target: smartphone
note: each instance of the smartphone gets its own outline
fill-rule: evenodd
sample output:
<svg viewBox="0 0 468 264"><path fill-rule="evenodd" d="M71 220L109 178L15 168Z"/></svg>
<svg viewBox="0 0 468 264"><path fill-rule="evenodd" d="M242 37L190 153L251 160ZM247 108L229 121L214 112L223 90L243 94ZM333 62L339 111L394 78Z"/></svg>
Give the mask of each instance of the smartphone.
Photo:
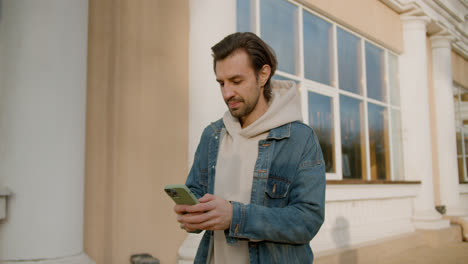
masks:
<svg viewBox="0 0 468 264"><path fill-rule="evenodd" d="M167 194L174 200L176 204L180 204L193 205L200 203L199 202L195 195L190 191L186 185L180 184L176 184L178 185L166 185L164 189Z"/></svg>

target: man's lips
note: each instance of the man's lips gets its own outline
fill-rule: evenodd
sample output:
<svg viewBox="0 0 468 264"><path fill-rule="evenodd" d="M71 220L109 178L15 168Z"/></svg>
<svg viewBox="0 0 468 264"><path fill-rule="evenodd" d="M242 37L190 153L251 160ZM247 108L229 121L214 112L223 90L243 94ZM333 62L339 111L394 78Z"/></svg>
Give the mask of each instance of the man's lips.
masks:
<svg viewBox="0 0 468 264"><path fill-rule="evenodd" d="M232 108L230 109L238 107L241 103L241 101L234 100L236 101L228 101L228 104L229 108Z"/></svg>

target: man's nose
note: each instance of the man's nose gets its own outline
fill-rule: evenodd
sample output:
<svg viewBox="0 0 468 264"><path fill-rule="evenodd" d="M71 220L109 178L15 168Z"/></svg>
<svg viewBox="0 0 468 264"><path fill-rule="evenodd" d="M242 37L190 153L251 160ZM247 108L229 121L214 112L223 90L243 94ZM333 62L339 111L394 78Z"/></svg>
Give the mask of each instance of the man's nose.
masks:
<svg viewBox="0 0 468 264"><path fill-rule="evenodd" d="M232 86L228 84L225 84L223 88L222 87L222 92L224 100L226 100L226 101L230 99L235 96L234 90Z"/></svg>

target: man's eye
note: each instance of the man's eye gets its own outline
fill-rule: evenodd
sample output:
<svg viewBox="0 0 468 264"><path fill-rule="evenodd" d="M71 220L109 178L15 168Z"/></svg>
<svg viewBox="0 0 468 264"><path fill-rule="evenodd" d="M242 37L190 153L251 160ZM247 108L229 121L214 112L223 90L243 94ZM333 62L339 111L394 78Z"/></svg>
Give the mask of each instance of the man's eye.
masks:
<svg viewBox="0 0 468 264"><path fill-rule="evenodd" d="M220 88L221 87L224 87L224 83L219 83Z"/></svg>
<svg viewBox="0 0 468 264"><path fill-rule="evenodd" d="M241 83L243 81L239 80L234 81L232 82L237 85Z"/></svg>

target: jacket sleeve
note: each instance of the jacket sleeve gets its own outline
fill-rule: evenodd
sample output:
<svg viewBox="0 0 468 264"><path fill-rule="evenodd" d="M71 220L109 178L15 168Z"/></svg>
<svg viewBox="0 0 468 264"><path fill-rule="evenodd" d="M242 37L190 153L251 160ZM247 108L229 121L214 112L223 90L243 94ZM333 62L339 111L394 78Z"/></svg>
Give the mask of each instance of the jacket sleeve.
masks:
<svg viewBox="0 0 468 264"><path fill-rule="evenodd" d="M185 184L194 194L198 199L202 197L205 194L206 188L200 184L202 182L200 178L202 175L201 168L203 167L201 164L202 161L201 158L203 150L203 147L207 145L205 141L206 135L205 137L206 132L206 128L200 140L199 145L198 145L194 156L194 160L188 176Z"/></svg>
<svg viewBox="0 0 468 264"><path fill-rule="evenodd" d="M234 244L236 239L248 239L252 241L267 241L294 244L304 244L310 242L319 230L324 220L325 192L325 166L321 150L315 134L311 134L306 143L304 152L301 157L293 182L291 183L288 203L285 207L279 208L270 208L262 205L250 204L246 205L238 202L232 202L233 206L233 216L228 234L225 234L231 238L227 241Z"/></svg>
<svg viewBox="0 0 468 264"><path fill-rule="evenodd" d="M201 156L203 151L204 151L203 147L206 146L204 140L205 130L204 132L198 146L194 156L194 160L190 171L185 184L192 192L196 197L198 199L202 197L206 192L207 187L202 186L201 183L202 172L201 168L203 167L201 164L202 161ZM200 233L204 230L197 230L187 233Z"/></svg>

